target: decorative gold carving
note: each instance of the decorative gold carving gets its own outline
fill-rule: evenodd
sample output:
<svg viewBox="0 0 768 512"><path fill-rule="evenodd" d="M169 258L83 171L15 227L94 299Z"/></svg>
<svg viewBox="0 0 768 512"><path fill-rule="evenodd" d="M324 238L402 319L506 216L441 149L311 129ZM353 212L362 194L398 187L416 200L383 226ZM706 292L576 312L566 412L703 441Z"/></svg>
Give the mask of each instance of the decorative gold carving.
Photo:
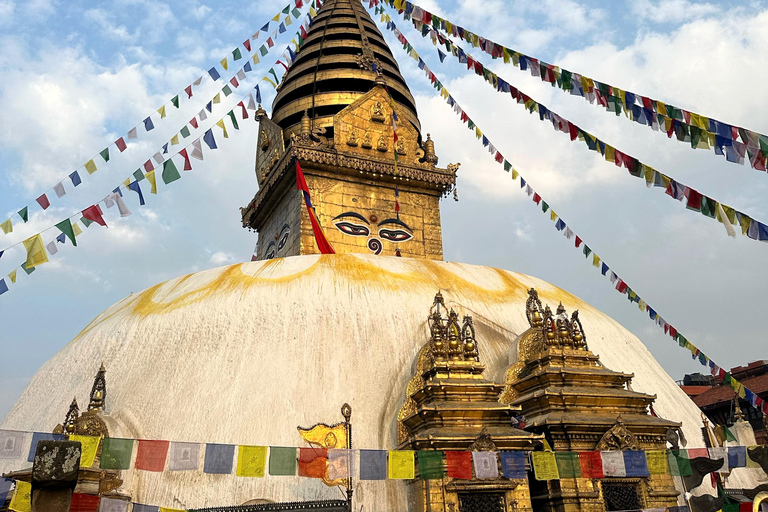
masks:
<svg viewBox="0 0 768 512"><path fill-rule="evenodd" d="M370 133L366 132L363 138L361 143L361 147L367 149L371 149L372 147L372 139Z"/></svg>
<svg viewBox="0 0 768 512"><path fill-rule="evenodd" d="M106 395L106 383L105 376L106 370L102 362L102 364L95 378L90 395L90 401L88 407L88 411L94 410L101 410L104 406Z"/></svg>
<svg viewBox="0 0 768 512"><path fill-rule="evenodd" d="M427 138L424 144L424 161L434 166L438 163L438 158L435 153L435 149L434 142L431 138L431 134L427 133Z"/></svg>
<svg viewBox="0 0 768 512"><path fill-rule="evenodd" d="M101 419L99 411L94 409L86 412L77 419L74 433L78 435L82 435L98 437L109 437L109 432L105 422Z"/></svg>
<svg viewBox="0 0 768 512"><path fill-rule="evenodd" d="M396 150L399 155L406 155L407 153L404 142L400 140L399 139L396 146Z"/></svg>
<svg viewBox="0 0 768 512"><path fill-rule="evenodd" d="M266 130L262 129L260 133L261 139L260 143L260 147L261 151L266 152L269 148L271 143L267 133Z"/></svg>
<svg viewBox="0 0 768 512"><path fill-rule="evenodd" d="M355 147L358 146L358 139L356 133L356 132L353 128L349 133L347 138L346 143L349 146Z"/></svg>
<svg viewBox="0 0 768 512"><path fill-rule="evenodd" d="M379 138L377 142L377 150L381 152L387 152L388 150L388 145L386 139L385 140L383 133Z"/></svg>
<svg viewBox="0 0 768 512"><path fill-rule="evenodd" d="M102 470L100 474L99 485L99 495L107 495L120 488L124 482L119 478L117 473L105 470Z"/></svg>
<svg viewBox="0 0 768 512"><path fill-rule="evenodd" d="M372 108L371 115L371 119L373 122L382 123L386 120L386 118L383 107L381 101L377 100L374 104Z"/></svg>
<svg viewBox="0 0 768 512"><path fill-rule="evenodd" d="M620 451L633 450L637 450L641 449L639 444L633 433L628 430L624 425L620 415L616 422L602 437L595 447L595 451L606 451L615 450Z"/></svg>
<svg viewBox="0 0 768 512"><path fill-rule="evenodd" d="M70 407L65 417L63 425L63 430L68 433L72 433L75 431L76 423L79 417L79 408L75 397L70 405Z"/></svg>
<svg viewBox="0 0 768 512"><path fill-rule="evenodd" d="M542 316L542 304L539 298L537 290L535 288L531 288L528 292L529 296L526 302L526 316L531 327L541 327L543 321Z"/></svg>
<svg viewBox="0 0 768 512"><path fill-rule="evenodd" d="M494 452L498 451L497 445L493 442L491 437L488 432L487 427L484 426L482 429L480 434L475 440L467 449L467 451L475 452L478 451L489 451Z"/></svg>

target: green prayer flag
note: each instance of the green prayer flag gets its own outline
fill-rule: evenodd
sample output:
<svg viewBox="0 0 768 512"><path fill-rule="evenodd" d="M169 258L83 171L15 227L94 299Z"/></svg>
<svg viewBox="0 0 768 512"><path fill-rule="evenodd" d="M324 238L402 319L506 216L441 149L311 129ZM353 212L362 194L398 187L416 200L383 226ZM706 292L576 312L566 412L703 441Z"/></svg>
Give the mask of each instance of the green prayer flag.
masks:
<svg viewBox="0 0 768 512"><path fill-rule="evenodd" d="M231 110L228 112L228 116L229 115L233 125L236 130L239 130L239 126L237 122L237 120L235 114L233 110Z"/></svg>
<svg viewBox="0 0 768 512"><path fill-rule="evenodd" d="M701 139L702 131L700 128L694 126L690 126L691 148L696 149Z"/></svg>
<svg viewBox="0 0 768 512"><path fill-rule="evenodd" d="M542 201L542 212L544 212L545 213L549 208L549 204L544 201Z"/></svg>
<svg viewBox="0 0 768 512"><path fill-rule="evenodd" d="M570 91L573 87L572 80L572 73L567 70L561 70L561 75L559 80L561 81L561 89Z"/></svg>
<svg viewBox="0 0 768 512"><path fill-rule="evenodd" d="M180 131L181 135L185 138L189 137L190 136L190 132L187 126L185 125Z"/></svg>
<svg viewBox="0 0 768 512"><path fill-rule="evenodd" d="M177 95L171 99L171 102L175 108L179 108L179 96Z"/></svg>
<svg viewBox="0 0 768 512"><path fill-rule="evenodd" d="M100 156L104 159L105 163L109 161L109 150L110 149L106 148L100 152Z"/></svg>
<svg viewBox="0 0 768 512"><path fill-rule="evenodd" d="M444 476L443 463L443 451L421 450L417 452L419 472L420 479L440 479Z"/></svg>
<svg viewBox="0 0 768 512"><path fill-rule="evenodd" d="M87 229L94 221L84 218L86 217L81 217L80 220L85 226Z"/></svg>
<svg viewBox="0 0 768 512"><path fill-rule="evenodd" d="M21 218L25 223L28 222L28 208L26 205L25 207L18 211L18 213Z"/></svg>
<svg viewBox="0 0 768 512"><path fill-rule="evenodd" d="M273 68L270 68L268 72L269 73L271 73L275 79L275 83L279 85L280 81L277 76Z"/></svg>
<svg viewBox="0 0 768 512"><path fill-rule="evenodd" d="M35 271L36 267L31 267L27 268L26 263L27 262L23 262L21 265L21 267L25 272L28 275Z"/></svg>
<svg viewBox="0 0 768 512"><path fill-rule="evenodd" d="M297 8L294 8L291 12L294 17L294 18L298 19L300 17L301 13Z"/></svg>
<svg viewBox="0 0 768 512"><path fill-rule="evenodd" d="M581 472L578 452L555 452L556 461L560 478L581 478Z"/></svg>
<svg viewBox="0 0 768 512"><path fill-rule="evenodd" d="M583 254L584 252L585 257L588 257L591 252L592 252L590 248L586 245L584 245Z"/></svg>
<svg viewBox="0 0 768 512"><path fill-rule="evenodd" d="M76 238L71 223L69 219L64 219L66 220L60 222L55 225L59 230L67 236L71 242L73 246L77 246Z"/></svg>
<svg viewBox="0 0 768 512"><path fill-rule="evenodd" d="M136 180L137 181L141 181L146 178L145 177L144 174L141 169L137 169L133 174L133 175Z"/></svg>
<svg viewBox="0 0 768 512"><path fill-rule="evenodd" d="M222 92L226 95L224 96L229 96L232 92L229 86L230 85L225 85L222 90Z"/></svg>
<svg viewBox="0 0 768 512"><path fill-rule="evenodd" d="M238 47L232 52L233 58L234 61L238 60L243 57L242 56L239 47Z"/></svg>
<svg viewBox="0 0 768 512"><path fill-rule="evenodd" d="M164 160L163 165L162 178L164 183L168 184L179 179L181 177L172 159L169 159L165 161Z"/></svg>
<svg viewBox="0 0 768 512"><path fill-rule="evenodd" d="M508 161L505 159L503 164L504 168L505 171L508 172L511 170L512 166L512 164Z"/></svg>
<svg viewBox="0 0 768 512"><path fill-rule="evenodd" d="M763 155L768 155L768 136L763 135L759 135L759 145Z"/></svg>
<svg viewBox="0 0 768 512"><path fill-rule="evenodd" d="M468 121L468 128L470 129L474 129L475 127L475 126L474 122L470 119Z"/></svg>
<svg viewBox="0 0 768 512"><path fill-rule="evenodd" d="M262 45L259 50L262 56L266 56L268 52L268 51L265 45Z"/></svg>
<svg viewBox="0 0 768 512"><path fill-rule="evenodd" d="M690 461L687 456L687 450L668 450L667 453L669 470L672 476L688 476L692 475Z"/></svg>
<svg viewBox="0 0 768 512"><path fill-rule="evenodd" d="M738 442L737 438L736 438L727 426L724 426L724 430L726 438L726 441L731 441Z"/></svg>
<svg viewBox="0 0 768 512"><path fill-rule="evenodd" d="M296 447L284 447L270 446L269 451L269 474L273 476L295 476L297 462L296 451Z"/></svg>
<svg viewBox="0 0 768 512"><path fill-rule="evenodd" d="M607 84L602 83L595 81L595 83L597 86L598 90L602 96L608 96L610 93L610 86Z"/></svg>
<svg viewBox="0 0 768 512"><path fill-rule="evenodd" d="M706 216L711 218L715 218L717 205L716 201L706 196L702 196L701 207L701 213Z"/></svg>
<svg viewBox="0 0 768 512"><path fill-rule="evenodd" d="M282 11L282 13L287 15L290 11L290 5L287 5Z"/></svg>
<svg viewBox="0 0 768 512"><path fill-rule="evenodd" d="M102 444L102 450L100 464L100 469L116 469L121 470L130 468L131 459L133 448L133 439L112 438L104 437Z"/></svg>

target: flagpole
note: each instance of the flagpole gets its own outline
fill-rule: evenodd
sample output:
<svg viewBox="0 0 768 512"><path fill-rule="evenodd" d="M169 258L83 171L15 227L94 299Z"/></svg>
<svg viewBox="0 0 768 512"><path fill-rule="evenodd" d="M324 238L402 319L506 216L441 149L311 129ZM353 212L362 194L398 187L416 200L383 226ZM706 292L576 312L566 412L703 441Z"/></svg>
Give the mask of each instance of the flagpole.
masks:
<svg viewBox="0 0 768 512"><path fill-rule="evenodd" d="M351 457L352 439L352 428L350 420L351 418L351 407L348 403L344 403L341 409L341 412L345 419L346 439L347 437L346 448L348 449L347 470L346 486L347 488L346 492L348 512L352 512L352 498L353 494L352 481L352 463L349 457Z"/></svg>

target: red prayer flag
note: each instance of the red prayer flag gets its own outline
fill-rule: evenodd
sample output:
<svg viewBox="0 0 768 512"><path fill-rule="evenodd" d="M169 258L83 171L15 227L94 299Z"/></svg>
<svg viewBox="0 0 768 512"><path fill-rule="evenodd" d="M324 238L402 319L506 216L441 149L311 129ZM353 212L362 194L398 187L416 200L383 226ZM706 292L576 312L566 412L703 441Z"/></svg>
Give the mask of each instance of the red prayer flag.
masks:
<svg viewBox="0 0 768 512"><path fill-rule="evenodd" d="M432 16L431 12L425 11L423 13L422 21L426 24L431 24Z"/></svg>
<svg viewBox="0 0 768 512"><path fill-rule="evenodd" d="M499 152L497 150L495 158L496 162L501 163L503 163L504 159L503 155Z"/></svg>
<svg viewBox="0 0 768 512"><path fill-rule="evenodd" d="M243 43L243 45L249 53L251 50L251 46L250 39L246 39Z"/></svg>
<svg viewBox="0 0 768 512"><path fill-rule="evenodd" d="M299 476L314 478L325 478L327 469L327 450L323 448L308 447L310 448L300 448L298 471Z"/></svg>
<svg viewBox="0 0 768 512"><path fill-rule="evenodd" d="M303 7L303 0L296 0L295 5L295 7L301 9L299 8Z"/></svg>
<svg viewBox="0 0 768 512"><path fill-rule="evenodd" d="M445 452L448 476L452 478L469 480L472 479L472 463L471 452L467 451L447 451Z"/></svg>
<svg viewBox="0 0 768 512"><path fill-rule="evenodd" d="M239 84L236 77L234 76L230 79L230 83L236 88L240 85Z"/></svg>
<svg viewBox="0 0 768 512"><path fill-rule="evenodd" d="M126 144L123 138L124 137L121 137L115 141L115 144L121 153L127 148Z"/></svg>
<svg viewBox="0 0 768 512"><path fill-rule="evenodd" d="M272 48L274 45L274 43L271 36L270 38L268 38L266 42L269 48Z"/></svg>
<svg viewBox="0 0 768 512"><path fill-rule="evenodd" d="M193 117L189 122L189 124L193 126L193 128L197 129L198 127L198 122L196 117Z"/></svg>
<svg viewBox="0 0 768 512"><path fill-rule="evenodd" d="M304 26L302 25L300 28L301 36L304 40L305 39L309 36L308 35L306 31Z"/></svg>
<svg viewBox="0 0 768 512"><path fill-rule="evenodd" d="M44 211L46 209L50 206L50 202L47 197L45 193L44 193L36 199L37 203L43 208Z"/></svg>
<svg viewBox="0 0 768 512"><path fill-rule="evenodd" d="M569 132L571 141L575 141L578 137L578 127L572 123L568 121Z"/></svg>
<svg viewBox="0 0 768 512"><path fill-rule="evenodd" d="M192 85L189 85L184 89L187 94L188 94L188 98L190 98L193 96L192 89Z"/></svg>
<svg viewBox="0 0 768 512"><path fill-rule="evenodd" d="M248 119L249 116L248 115L246 107L243 101L240 101L237 105L241 107L242 111L241 113L241 117L244 119Z"/></svg>
<svg viewBox="0 0 768 512"><path fill-rule="evenodd" d="M616 285L616 289L621 293L626 293L628 288L628 285L620 279L619 278Z"/></svg>
<svg viewBox="0 0 768 512"><path fill-rule="evenodd" d="M257 257L256 255L252 255L251 261L257 261Z"/></svg>
<svg viewBox="0 0 768 512"><path fill-rule="evenodd" d="M604 478L601 455L599 451L591 451L587 452L579 452L579 460L581 472L583 478Z"/></svg>
<svg viewBox="0 0 768 512"><path fill-rule="evenodd" d="M178 152L184 159L185 161L183 169L184 171L188 171L192 170L190 159L188 155L187 150L186 148L185 148Z"/></svg>
<svg viewBox="0 0 768 512"><path fill-rule="evenodd" d="M685 192L685 196L688 198L687 203L687 208L693 210L700 211L701 209L702 195L697 191L686 186Z"/></svg>
<svg viewBox="0 0 768 512"><path fill-rule="evenodd" d="M296 164L296 172L297 190L305 192L309 194L308 187L302 170L297 159Z"/></svg>
<svg viewBox="0 0 768 512"><path fill-rule="evenodd" d="M82 211L84 219L86 219L95 222L102 226L107 227L107 225L103 217L103 213L99 205L93 205Z"/></svg>
<svg viewBox="0 0 768 512"><path fill-rule="evenodd" d="M157 472L162 472L164 468L169 445L169 441L155 440L138 440L138 449L135 464L135 469Z"/></svg>
<svg viewBox="0 0 768 512"><path fill-rule="evenodd" d="M99 508L100 500L99 496L92 495L75 492L72 494L69 511L72 512L97 512Z"/></svg>
<svg viewBox="0 0 768 512"><path fill-rule="evenodd" d="M154 168L152 164L151 160L147 160L143 165L144 168L146 172L151 172L153 169Z"/></svg>
<svg viewBox="0 0 768 512"><path fill-rule="evenodd" d="M538 193L534 193L533 197L533 201L538 205L539 205L542 198L541 197Z"/></svg>
<svg viewBox="0 0 768 512"><path fill-rule="evenodd" d="M575 246L576 248L580 247L581 243L583 242L581 238L577 235L575 238Z"/></svg>
<svg viewBox="0 0 768 512"><path fill-rule="evenodd" d="M677 330L673 326L669 326L669 333L672 338L676 338L677 336Z"/></svg>

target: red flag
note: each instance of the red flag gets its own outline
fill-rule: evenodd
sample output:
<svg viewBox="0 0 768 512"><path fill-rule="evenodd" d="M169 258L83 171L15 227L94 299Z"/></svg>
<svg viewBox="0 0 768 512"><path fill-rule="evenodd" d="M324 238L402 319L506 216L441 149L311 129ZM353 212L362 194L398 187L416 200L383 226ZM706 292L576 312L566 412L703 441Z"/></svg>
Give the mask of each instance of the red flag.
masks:
<svg viewBox="0 0 768 512"><path fill-rule="evenodd" d="M193 126L196 130L198 127L198 122L196 117L193 117L189 122L189 124Z"/></svg>
<svg viewBox="0 0 768 512"><path fill-rule="evenodd" d="M107 227L107 225L103 217L103 213L99 205L93 205L82 211L84 219L86 219L95 222L102 226Z"/></svg>
<svg viewBox="0 0 768 512"><path fill-rule="evenodd" d="M303 7L303 0L296 0L295 5L295 7L300 9L301 8Z"/></svg>
<svg viewBox="0 0 768 512"><path fill-rule="evenodd" d="M187 150L186 148L185 148L178 152L184 159L185 161L183 169L184 171L188 171L192 170L190 159L188 155Z"/></svg>
<svg viewBox="0 0 768 512"><path fill-rule="evenodd" d="M323 448L308 447L310 448L300 448L298 475L311 478L325 478L327 469L327 450Z"/></svg>
<svg viewBox="0 0 768 512"><path fill-rule="evenodd" d="M277 60L276 63L282 65L285 69L287 72L289 68L288 67L286 64L279 60Z"/></svg>
<svg viewBox="0 0 768 512"><path fill-rule="evenodd" d="M539 205L542 198L541 197L538 193L534 193L533 197L533 201L538 205Z"/></svg>
<svg viewBox="0 0 768 512"><path fill-rule="evenodd" d="M601 455L599 451L590 451L586 452L579 452L579 459L581 472L583 478L604 478Z"/></svg>
<svg viewBox="0 0 768 512"><path fill-rule="evenodd" d="M243 101L240 101L237 105L241 107L242 111L241 117L244 119L248 119L249 116L248 115L246 107Z"/></svg>
<svg viewBox="0 0 768 512"><path fill-rule="evenodd" d="M250 39L246 39L243 43L243 45L247 50L249 53L251 50L251 46Z"/></svg>
<svg viewBox="0 0 768 512"><path fill-rule="evenodd" d="M127 148L126 144L123 138L121 137L115 141L115 144L121 153L122 152Z"/></svg>
<svg viewBox="0 0 768 512"><path fill-rule="evenodd" d="M151 172L154 168L152 164L151 160L147 160L143 165L144 168L146 172Z"/></svg>
<svg viewBox="0 0 768 512"><path fill-rule="evenodd" d="M472 463L471 452L467 451L446 451L445 454L446 458L447 472L448 476L452 478L469 480L472 479Z"/></svg>
<svg viewBox="0 0 768 512"><path fill-rule="evenodd" d="M687 203L687 208L693 210L700 211L701 209L702 195L697 191L686 186L685 191L685 196L688 198Z"/></svg>
<svg viewBox="0 0 768 512"><path fill-rule="evenodd" d="M274 43L271 36L266 42L269 48L272 48L274 45Z"/></svg>
<svg viewBox="0 0 768 512"><path fill-rule="evenodd" d="M302 170L297 159L296 164L296 173L297 189L303 192L304 199L305 203L312 227L316 243L321 254L335 254L335 251L327 240L320 224L316 217L313 209L307 184Z"/></svg>
<svg viewBox="0 0 768 512"><path fill-rule="evenodd" d="M164 468L169 445L169 441L155 440L139 440L136 460L134 466L137 469L156 472L162 472Z"/></svg>
<svg viewBox="0 0 768 512"><path fill-rule="evenodd" d="M462 122L467 122L469 119L467 114L462 110L460 118L461 118Z"/></svg>
<svg viewBox="0 0 768 512"><path fill-rule="evenodd" d="M581 243L583 242L581 238L577 235L575 238L575 246L576 248L580 247Z"/></svg>
<svg viewBox="0 0 768 512"><path fill-rule="evenodd" d="M568 122L568 124L570 136L571 141L575 141L578 137L578 128L575 124Z"/></svg>
<svg viewBox="0 0 768 512"><path fill-rule="evenodd" d="M193 96L192 89L192 85L189 85L184 89L187 94L188 94L188 98L190 98Z"/></svg>
<svg viewBox="0 0 768 512"><path fill-rule="evenodd" d="M100 500L99 496L92 495L75 492L72 494L69 511L72 512L97 512L99 508Z"/></svg>
<svg viewBox="0 0 768 512"><path fill-rule="evenodd" d="M296 163L297 189L304 192L309 193L308 187L302 170L297 159Z"/></svg>
<svg viewBox="0 0 768 512"><path fill-rule="evenodd" d="M234 76L230 79L230 83L236 88L240 85L239 84L236 77Z"/></svg>
<svg viewBox="0 0 768 512"><path fill-rule="evenodd" d="M44 193L36 199L37 203L45 210L50 206L50 202L47 197L45 193Z"/></svg>
<svg viewBox="0 0 768 512"><path fill-rule="evenodd" d="M496 162L501 163L503 163L504 158L502 154L501 153L497 151L495 158Z"/></svg>
<svg viewBox="0 0 768 512"><path fill-rule="evenodd" d="M654 110L652 101L650 98L642 96L642 101L645 108L650 110Z"/></svg>
<svg viewBox="0 0 768 512"><path fill-rule="evenodd" d="M309 36L308 35L306 31L304 26L302 25L300 28L301 36L304 40L305 39Z"/></svg>
<svg viewBox="0 0 768 512"><path fill-rule="evenodd" d="M425 11L423 13L422 19L423 23L427 24L431 24L432 16L431 12Z"/></svg>
<svg viewBox="0 0 768 512"><path fill-rule="evenodd" d="M628 285L623 281L624 280L618 279L616 286L617 291L621 293L626 293L628 288Z"/></svg>

